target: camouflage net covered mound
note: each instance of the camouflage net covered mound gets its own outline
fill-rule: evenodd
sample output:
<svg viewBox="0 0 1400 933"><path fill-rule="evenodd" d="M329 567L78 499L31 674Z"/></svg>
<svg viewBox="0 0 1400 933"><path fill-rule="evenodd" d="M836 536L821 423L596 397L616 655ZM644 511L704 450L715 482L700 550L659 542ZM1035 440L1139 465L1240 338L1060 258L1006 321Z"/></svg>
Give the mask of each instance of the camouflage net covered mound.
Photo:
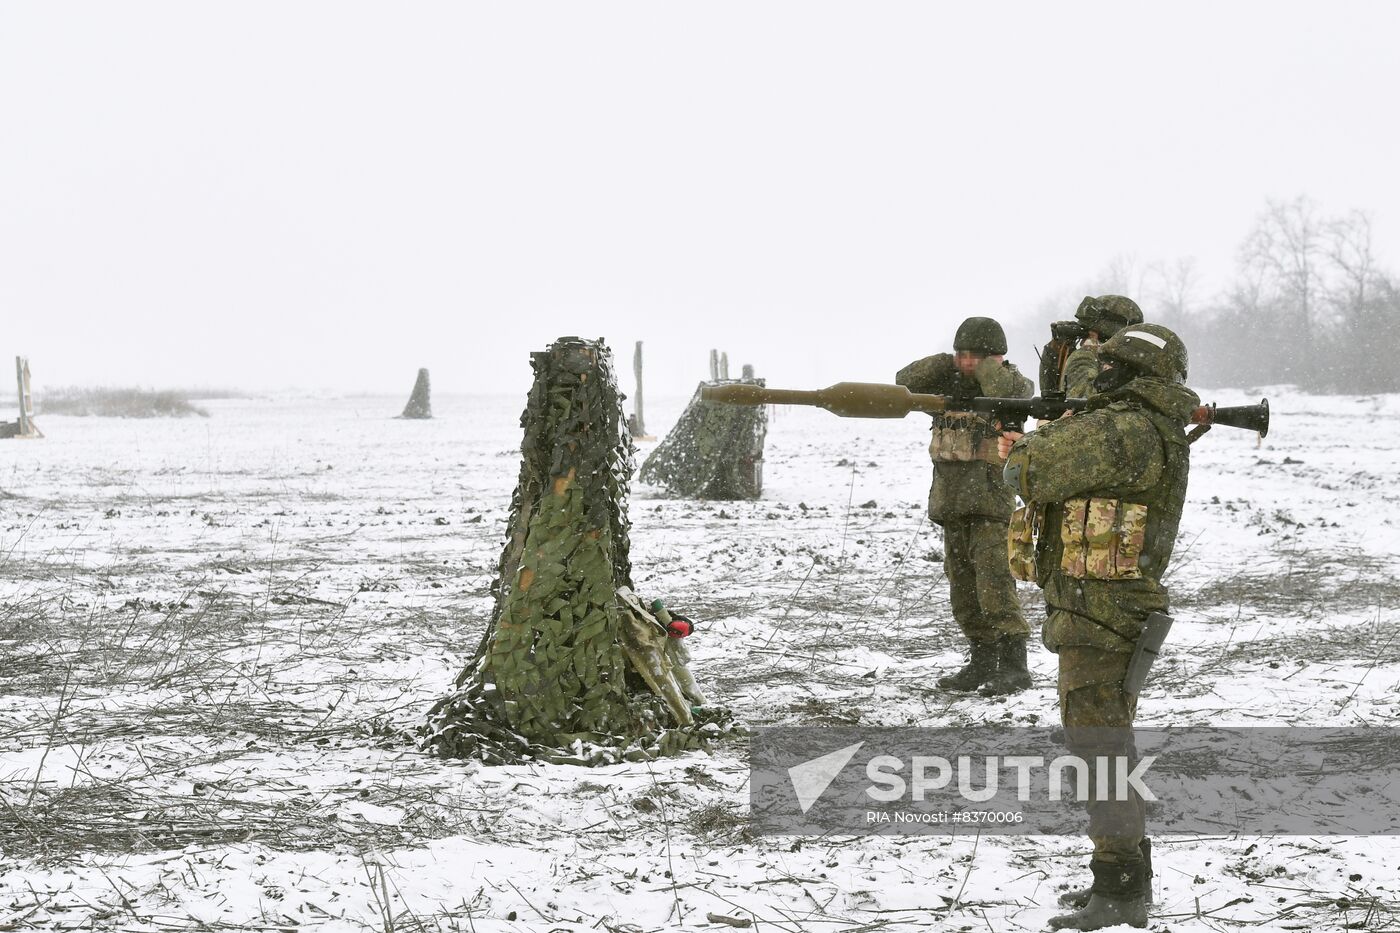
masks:
<svg viewBox="0 0 1400 933"><path fill-rule="evenodd" d="M430 386L429 371L425 368L420 368L409 400L400 417L406 419L431 419Z"/></svg>
<svg viewBox="0 0 1400 933"><path fill-rule="evenodd" d="M663 487L674 495L687 498L727 500L760 498L762 490L762 461L767 428L767 408L763 406L741 406L701 401L698 390L675 426L645 461L638 476L643 482ZM699 386L741 383L763 385L765 380L749 378L703 383Z"/></svg>
<svg viewBox="0 0 1400 933"><path fill-rule="evenodd" d="M521 422L524 429L523 458L493 592L493 616L477 652L456 680L457 689L430 709L425 742L444 757L477 757L491 764L532 759L588 765L644 759L699 747L733 726L728 713L691 704L699 691L681 692L675 684L689 676L664 628L631 597L629 526L626 509L634 452L625 424L610 352L602 342L568 337L531 356L535 378Z"/></svg>

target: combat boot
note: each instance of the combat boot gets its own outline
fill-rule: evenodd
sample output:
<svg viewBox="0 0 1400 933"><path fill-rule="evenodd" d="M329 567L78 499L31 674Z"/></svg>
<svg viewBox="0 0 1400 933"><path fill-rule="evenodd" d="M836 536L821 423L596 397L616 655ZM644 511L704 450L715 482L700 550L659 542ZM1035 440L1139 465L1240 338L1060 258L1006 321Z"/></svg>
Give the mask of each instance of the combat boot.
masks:
<svg viewBox="0 0 1400 933"><path fill-rule="evenodd" d="M1139 844L1139 849L1142 854L1145 876L1145 901L1150 908L1154 901L1152 885L1153 872L1152 867L1151 844L1150 838L1144 837ZM1071 890L1061 895L1058 899L1060 906L1071 908L1084 908L1089 902L1094 889L1090 886Z"/></svg>
<svg viewBox="0 0 1400 933"><path fill-rule="evenodd" d="M997 652L996 672L978 692L985 696L998 696L1016 693L1028 688L1032 685L1032 678L1028 669L1027 654L1027 638L1011 636L1000 639L994 644Z"/></svg>
<svg viewBox="0 0 1400 933"><path fill-rule="evenodd" d="M1094 883L1087 905L1071 913L1051 918L1048 928L1088 931L1121 925L1143 928L1147 926L1147 877L1145 865L1141 862L1121 864L1091 861L1090 866L1094 876Z"/></svg>
<svg viewBox="0 0 1400 933"><path fill-rule="evenodd" d="M966 665L956 673L938 678L936 682L939 688L956 691L973 691L993 677L997 669L997 651L995 642L970 642L969 660Z"/></svg>

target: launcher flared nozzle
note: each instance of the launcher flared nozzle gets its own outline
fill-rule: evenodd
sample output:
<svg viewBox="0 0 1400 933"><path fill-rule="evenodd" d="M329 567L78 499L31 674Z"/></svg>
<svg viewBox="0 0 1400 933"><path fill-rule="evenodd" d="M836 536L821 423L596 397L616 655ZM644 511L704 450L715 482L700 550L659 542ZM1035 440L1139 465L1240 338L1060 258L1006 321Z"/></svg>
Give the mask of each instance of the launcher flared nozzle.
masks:
<svg viewBox="0 0 1400 933"><path fill-rule="evenodd" d="M1209 425L1222 425L1257 432L1261 438L1267 436L1270 424L1270 412L1268 400L1265 398L1255 405L1220 407L1213 404L1202 406L1193 413L1192 422L1196 424Z"/></svg>

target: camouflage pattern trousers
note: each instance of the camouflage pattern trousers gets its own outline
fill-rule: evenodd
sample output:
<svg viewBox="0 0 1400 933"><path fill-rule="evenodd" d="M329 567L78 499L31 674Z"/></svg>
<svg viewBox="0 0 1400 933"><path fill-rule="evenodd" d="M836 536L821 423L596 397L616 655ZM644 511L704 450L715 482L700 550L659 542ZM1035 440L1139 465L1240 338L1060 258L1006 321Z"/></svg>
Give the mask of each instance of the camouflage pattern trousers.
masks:
<svg viewBox="0 0 1400 933"><path fill-rule="evenodd" d="M949 582L951 606L954 618L964 635L972 642L987 643L1006 637L1029 638L1030 628L1022 612L1007 557L1007 521L980 517L944 521L944 569Z"/></svg>
<svg viewBox="0 0 1400 933"><path fill-rule="evenodd" d="M1089 831L1095 861L1123 864L1142 860L1139 844L1145 832L1145 802L1135 789L1126 786L1125 793L1117 792L1119 773L1115 758L1125 757L1129 772L1138 760L1130 729L1136 713L1136 697L1123 691L1121 685L1131 655L1083 645L1061 645L1058 650L1059 668L1059 705L1069 751L1089 762L1087 796ZM1099 770L1106 767L1109 773L1101 778Z"/></svg>

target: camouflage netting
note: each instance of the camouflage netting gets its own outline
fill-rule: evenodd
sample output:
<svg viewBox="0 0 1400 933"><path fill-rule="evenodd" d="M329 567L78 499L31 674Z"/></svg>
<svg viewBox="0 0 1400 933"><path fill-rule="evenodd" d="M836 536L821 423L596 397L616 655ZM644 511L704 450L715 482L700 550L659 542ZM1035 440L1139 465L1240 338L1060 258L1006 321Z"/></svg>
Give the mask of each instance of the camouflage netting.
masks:
<svg viewBox="0 0 1400 933"><path fill-rule="evenodd" d="M420 368L409 400L400 417L406 419L431 419L430 388L429 371L425 368Z"/></svg>
<svg viewBox="0 0 1400 933"><path fill-rule="evenodd" d="M762 490L762 459L767 427L767 408L763 406L741 406L701 401L698 390L677 423L644 463L638 476L643 482L664 487L674 495L689 498L728 500L760 498ZM765 384L763 379L748 378L704 383L700 386L740 383Z"/></svg>
<svg viewBox="0 0 1400 933"><path fill-rule="evenodd" d="M609 350L602 342L569 337L557 340L546 351L531 354L535 377L522 418L523 458L493 592L495 605L491 622L474 656L456 680L457 689L430 709L425 742L445 757L475 757L492 764L530 759L585 764L644 759L698 747L733 725L726 711L689 705L673 688L665 700L650 688L659 675L670 679L680 641L665 638L665 628L643 610L635 611L618 596L620 588L631 588L627 499L634 461Z"/></svg>

